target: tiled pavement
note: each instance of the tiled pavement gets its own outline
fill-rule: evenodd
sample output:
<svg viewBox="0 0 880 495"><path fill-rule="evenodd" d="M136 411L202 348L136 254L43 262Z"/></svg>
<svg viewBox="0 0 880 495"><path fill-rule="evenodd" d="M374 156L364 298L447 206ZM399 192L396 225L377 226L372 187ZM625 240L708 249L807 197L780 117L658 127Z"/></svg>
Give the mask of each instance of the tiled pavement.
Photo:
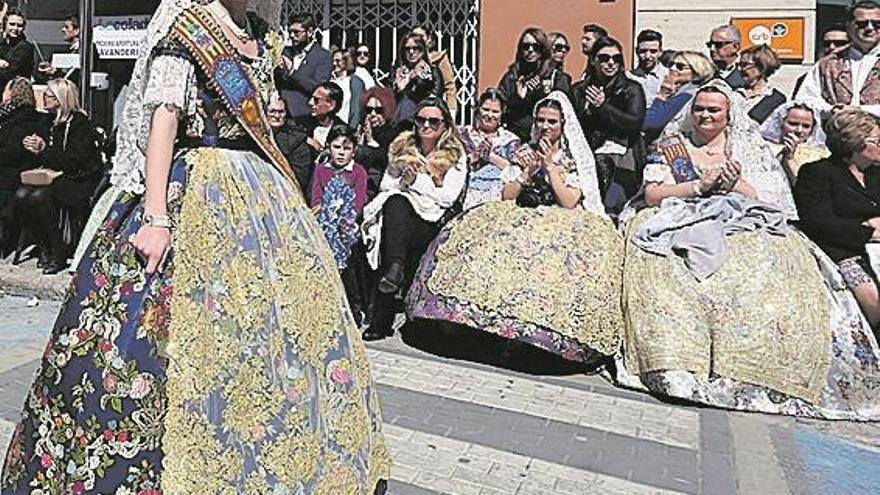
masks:
<svg viewBox="0 0 880 495"><path fill-rule="evenodd" d="M582 374L580 369L525 347L502 359L503 346L491 339L410 327L399 337L368 346L395 464L390 494L415 495L443 493L484 495L543 494L880 494L880 426L808 421L754 414L744 414L666 403L642 393L614 388L601 378ZM24 297L0 296L0 452L4 449L59 303L48 301L29 308Z"/></svg>

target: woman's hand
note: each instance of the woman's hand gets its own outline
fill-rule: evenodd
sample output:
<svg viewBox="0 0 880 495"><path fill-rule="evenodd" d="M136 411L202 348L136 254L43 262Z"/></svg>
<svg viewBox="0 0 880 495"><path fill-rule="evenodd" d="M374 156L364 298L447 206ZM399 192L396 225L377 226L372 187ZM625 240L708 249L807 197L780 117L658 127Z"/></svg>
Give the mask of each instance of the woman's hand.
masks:
<svg viewBox="0 0 880 495"><path fill-rule="evenodd" d="M169 229L164 227L144 226L141 226L131 242L135 248L146 260L146 274L153 274L157 269L161 270L171 243L171 237Z"/></svg>
<svg viewBox="0 0 880 495"><path fill-rule="evenodd" d="M722 168L717 168L708 171L700 175L697 186L701 194L705 194L715 189L720 183L722 172Z"/></svg>
<svg viewBox="0 0 880 495"><path fill-rule="evenodd" d="M596 86L589 86L585 88L585 96L588 103L593 107L598 108L602 106L606 100L606 96L603 88Z"/></svg>
<svg viewBox="0 0 880 495"><path fill-rule="evenodd" d="M409 83L411 78L411 72L407 70L406 71L402 68L398 68L395 74L395 85L398 91L398 92L402 92L406 87Z"/></svg>
<svg viewBox="0 0 880 495"><path fill-rule="evenodd" d="M22 143L25 149L36 155L42 153L45 149L47 145L43 138L36 134L32 134L23 138L23 142Z"/></svg>
<svg viewBox="0 0 880 495"><path fill-rule="evenodd" d="M800 138L793 133L789 133L782 137L783 152L786 157L791 157L794 153L800 143Z"/></svg>
<svg viewBox="0 0 880 495"><path fill-rule="evenodd" d="M724 191L733 191L741 176L742 166L738 161L732 160L728 160L725 164L723 168L720 169L720 176L718 183L719 188Z"/></svg>

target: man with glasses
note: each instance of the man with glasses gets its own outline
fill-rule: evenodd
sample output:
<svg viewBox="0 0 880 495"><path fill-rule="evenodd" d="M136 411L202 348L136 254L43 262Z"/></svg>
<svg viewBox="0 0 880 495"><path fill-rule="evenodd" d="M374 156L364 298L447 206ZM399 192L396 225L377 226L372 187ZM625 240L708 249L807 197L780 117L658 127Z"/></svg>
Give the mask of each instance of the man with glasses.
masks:
<svg viewBox="0 0 880 495"><path fill-rule="evenodd" d="M841 24L833 24L825 30L822 36L822 47L817 59L824 57L833 53L839 52L848 48L850 43L849 36L845 25ZM794 89L792 93L792 98L797 94L806 79L807 74L805 71L796 81Z"/></svg>
<svg viewBox="0 0 880 495"><path fill-rule="evenodd" d="M872 0L855 2L848 11L847 20L847 29L851 43L849 47L832 52L819 60L807 75L803 85L797 93L796 99L812 104L814 108L824 112L850 107L856 107L880 117L880 64L878 60L880 51L880 2Z"/></svg>
<svg viewBox="0 0 880 495"><path fill-rule="evenodd" d="M284 48L282 55L282 62L275 71L275 81L281 95L287 103L288 110L293 117L308 116L311 110L308 101L317 85L330 79L332 64L330 53L314 41L316 25L314 18L309 15L296 15L290 18L288 30L292 46Z"/></svg>
<svg viewBox="0 0 880 495"><path fill-rule="evenodd" d="M308 202L309 196L311 179L313 168L313 157L311 149L307 142L308 136L303 129L292 124L288 118L285 99L274 97L267 106L267 120L272 130L273 136L279 148L285 156L292 168L303 195Z"/></svg>
<svg viewBox="0 0 880 495"><path fill-rule="evenodd" d="M656 30L647 29L640 32L637 37L636 53L638 61L638 66L627 74L630 78L642 85L645 94L647 106L651 105L659 91L661 84L669 71L663 64L659 63L660 57L663 51L662 34Z"/></svg>
<svg viewBox="0 0 880 495"><path fill-rule="evenodd" d="M739 55L742 37L739 29L733 25L724 25L716 28L711 32L710 39L706 44L711 58L715 64L719 71L719 77L724 79L734 90L745 86L745 80L743 79L741 69L739 65Z"/></svg>
<svg viewBox="0 0 880 495"><path fill-rule="evenodd" d="M4 88L8 81L18 76L30 79L34 68L34 45L27 41L25 34L26 19L23 13L17 9L9 9L3 20L3 37L0 41L0 88Z"/></svg>

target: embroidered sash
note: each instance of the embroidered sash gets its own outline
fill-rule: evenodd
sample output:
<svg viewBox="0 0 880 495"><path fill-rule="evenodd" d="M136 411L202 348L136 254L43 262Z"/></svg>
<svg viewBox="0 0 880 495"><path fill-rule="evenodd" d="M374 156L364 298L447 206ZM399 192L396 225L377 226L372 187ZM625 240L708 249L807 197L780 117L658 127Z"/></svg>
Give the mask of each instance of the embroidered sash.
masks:
<svg viewBox="0 0 880 495"><path fill-rule="evenodd" d="M839 53L827 56L819 61L822 97L830 104L842 104L851 105L853 98L853 77L851 66L846 59L848 51L844 51ZM880 104L880 61L872 69L859 95L859 104L864 105L873 105Z"/></svg>
<svg viewBox="0 0 880 495"><path fill-rule="evenodd" d="M687 182L699 179L695 166L680 135L663 142L659 143L658 147L671 169L673 176L677 183Z"/></svg>
<svg viewBox="0 0 880 495"><path fill-rule="evenodd" d="M172 29L175 35L188 49L207 76L209 83L218 94L222 102L266 154L281 173L295 182L294 174L287 160L275 142L271 134L260 94L249 70L241 61L220 27L206 11L197 6L184 11L177 19Z"/></svg>

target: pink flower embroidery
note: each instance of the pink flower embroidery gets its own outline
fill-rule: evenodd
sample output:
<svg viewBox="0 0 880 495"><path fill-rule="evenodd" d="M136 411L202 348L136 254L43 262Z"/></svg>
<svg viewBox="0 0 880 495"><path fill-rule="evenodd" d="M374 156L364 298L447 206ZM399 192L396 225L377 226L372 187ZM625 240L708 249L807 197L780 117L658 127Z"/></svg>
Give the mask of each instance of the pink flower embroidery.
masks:
<svg viewBox="0 0 880 495"><path fill-rule="evenodd" d="M103 385L105 390L109 393L115 393L117 388L118 378L113 374L107 374L103 380Z"/></svg>
<svg viewBox="0 0 880 495"><path fill-rule="evenodd" d="M53 466L54 462L52 457L48 454L43 454L41 457L41 466L45 469L47 469Z"/></svg>
<svg viewBox="0 0 880 495"><path fill-rule="evenodd" d="M109 441L113 439L115 435L114 435L113 431L109 430L110 429L105 429L102 434L102 436L105 441Z"/></svg>
<svg viewBox="0 0 880 495"><path fill-rule="evenodd" d="M82 481L78 481L73 484L72 491L73 495L81 495L86 492L85 491L85 486L83 482Z"/></svg>
<svg viewBox="0 0 880 495"><path fill-rule="evenodd" d="M98 274L95 278L95 283L98 288L103 288L107 283L108 282L106 276L103 274Z"/></svg>
<svg viewBox="0 0 880 495"><path fill-rule="evenodd" d="M142 373L133 380L129 394L131 398L137 400L145 397L151 392L151 381L148 375Z"/></svg>
<svg viewBox="0 0 880 495"><path fill-rule="evenodd" d="M102 339L99 344L99 349L103 352L110 352L113 348L113 343L106 339Z"/></svg>

